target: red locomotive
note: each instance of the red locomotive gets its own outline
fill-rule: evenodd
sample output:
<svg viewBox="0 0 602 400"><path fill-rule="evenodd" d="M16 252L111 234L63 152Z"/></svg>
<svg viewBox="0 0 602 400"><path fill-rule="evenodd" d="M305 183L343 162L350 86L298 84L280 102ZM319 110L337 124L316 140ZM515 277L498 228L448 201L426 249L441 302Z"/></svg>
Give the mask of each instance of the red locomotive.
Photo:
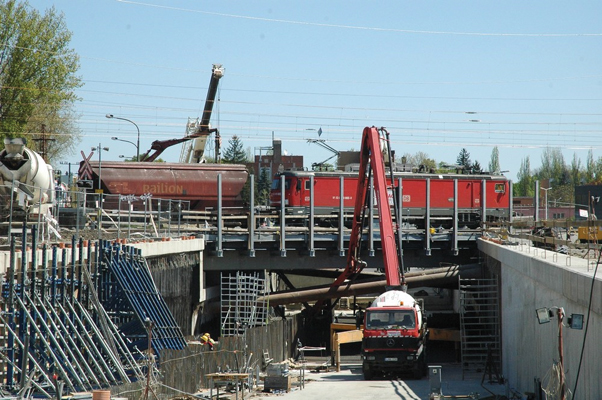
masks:
<svg viewBox="0 0 602 400"><path fill-rule="evenodd" d="M456 203L459 227L477 228L481 223L484 211L487 221L494 221L508 219L510 208L509 182L506 177L499 175L475 175L402 172L394 172L394 180L402 180L402 221L423 229L427 208L430 210L431 227L452 228L455 202ZM325 215L338 213L340 206L340 182L343 178L344 212L353 210L358 177L356 172L285 171L275 176L271 189L270 202L272 207L279 208L281 204L281 176L285 177L285 188L284 192L286 212L290 214L305 214L310 206L310 178L314 176L314 209L319 221L323 221ZM454 183L457 179L457 196L454 195ZM427 191L430 193L427 206ZM485 196L482 195L485 187Z"/></svg>

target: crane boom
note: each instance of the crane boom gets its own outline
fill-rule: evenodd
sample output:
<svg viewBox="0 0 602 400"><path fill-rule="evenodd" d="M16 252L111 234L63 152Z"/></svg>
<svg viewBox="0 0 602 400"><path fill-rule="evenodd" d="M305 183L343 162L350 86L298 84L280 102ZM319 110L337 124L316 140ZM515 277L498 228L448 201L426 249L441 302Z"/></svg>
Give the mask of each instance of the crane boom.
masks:
<svg viewBox="0 0 602 400"><path fill-rule="evenodd" d="M361 144L359 178L357 188L351 234L349 242L349 250L346 268L340 276L333 282L332 287L339 286L351 276L360 272L366 264L361 260L359 254L363 223L362 216L367 206L369 179L367 173L372 172L376 203L379 214L380 234L386 280L388 288L400 288L406 284L400 266L396 237L394 230L388 196L385 165L381 148L381 140L388 140L382 137L376 127L366 127L363 132Z"/></svg>
<svg viewBox="0 0 602 400"><path fill-rule="evenodd" d="M152 143L150 148L145 154L141 156L141 160L147 162L152 162L164 151L171 146L194 139L200 139L198 145L194 146L192 157L192 162L197 163L201 160L204 150L206 139L212 133L216 132L216 155L215 153L216 162L219 158L219 148L221 140L217 129L211 129L209 124L220 78L223 77L224 70L221 64L213 64L211 77L202 117L199 121L192 125L189 123L187 127L187 135L182 138L177 139L157 140ZM188 126L192 126L192 133L188 134ZM150 154L153 149L154 153Z"/></svg>

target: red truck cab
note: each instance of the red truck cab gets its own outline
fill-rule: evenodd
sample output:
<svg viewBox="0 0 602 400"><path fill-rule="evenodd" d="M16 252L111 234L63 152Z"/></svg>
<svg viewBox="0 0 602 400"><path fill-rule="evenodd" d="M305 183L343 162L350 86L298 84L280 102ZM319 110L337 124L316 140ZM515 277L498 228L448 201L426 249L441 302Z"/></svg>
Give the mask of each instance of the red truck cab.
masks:
<svg viewBox="0 0 602 400"><path fill-rule="evenodd" d="M422 308L412 296L405 292L397 290L391 290L380 295L365 312L362 345L363 372L365 379L370 380L376 373L412 373L415 378L421 378L426 373L425 346L427 333L426 322Z"/></svg>

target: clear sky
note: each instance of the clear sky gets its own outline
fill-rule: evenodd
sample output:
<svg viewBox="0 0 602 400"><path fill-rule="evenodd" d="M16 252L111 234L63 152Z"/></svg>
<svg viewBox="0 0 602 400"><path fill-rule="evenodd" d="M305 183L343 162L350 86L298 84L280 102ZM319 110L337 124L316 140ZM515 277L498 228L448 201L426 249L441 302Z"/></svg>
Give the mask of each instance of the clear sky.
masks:
<svg viewBox="0 0 602 400"><path fill-rule="evenodd" d="M29 0L30 6L42 10L52 5L64 14L68 29L73 32L72 47L79 55L84 86L77 91L82 100L76 105L83 137L76 153L64 161L80 162L79 150L89 153L92 146L110 147L101 159L118 160L118 155L134 156L135 146L110 140L114 136L136 142L136 128L129 122L105 119L106 113L133 120L141 130L141 154L156 140L183 137L188 117L201 117L213 63L225 66L211 125L220 129L225 149L231 136L238 135L252 154L271 144L272 136L280 138L287 153L305 156L305 167L330 157L331 153L306 139L317 139L319 127L327 144L338 150L358 150L364 126L384 126L390 131L396 154L424 152L437 161L453 163L463 146L486 169L494 145L499 147L501 168L514 180L522 159L529 155L532 167L539 167L543 147L561 147L568 165L576 152L584 164L588 149L593 149L595 158L602 156L602 2L514 1L312 1L97 0ZM161 155L167 161L179 161L181 146L175 146Z"/></svg>

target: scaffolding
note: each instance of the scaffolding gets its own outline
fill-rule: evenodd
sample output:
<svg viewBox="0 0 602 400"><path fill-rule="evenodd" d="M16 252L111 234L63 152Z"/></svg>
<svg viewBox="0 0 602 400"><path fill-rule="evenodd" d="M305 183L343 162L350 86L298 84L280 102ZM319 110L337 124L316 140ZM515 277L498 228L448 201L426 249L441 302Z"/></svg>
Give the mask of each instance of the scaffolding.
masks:
<svg viewBox="0 0 602 400"><path fill-rule="evenodd" d="M501 369L500 309L498 279L496 277L489 279L459 279L460 307L462 376L464 380L465 375L471 372L494 371L498 374Z"/></svg>
<svg viewBox="0 0 602 400"><path fill-rule="evenodd" d="M265 298L266 292L266 281L264 276L257 272L251 273L238 271L235 273L222 272L220 289L221 299L221 336L235 336L242 335L248 328L265 325L267 321L267 305L265 301L259 301L260 296Z"/></svg>
<svg viewBox="0 0 602 400"><path fill-rule="evenodd" d="M24 223L20 251L16 250L16 239L12 236L10 247L10 266L2 281L2 296L0 314L0 389L5 393L17 394L22 397L60 398L58 382L67 392L81 392L144 380L152 353L159 355L162 348L183 349L186 345L181 332L155 285L145 260L137 249L100 241L89 247L81 238L78 243L73 237L69 256L67 247L36 245L36 226L31 229L31 249L26 241L28 230Z"/></svg>

